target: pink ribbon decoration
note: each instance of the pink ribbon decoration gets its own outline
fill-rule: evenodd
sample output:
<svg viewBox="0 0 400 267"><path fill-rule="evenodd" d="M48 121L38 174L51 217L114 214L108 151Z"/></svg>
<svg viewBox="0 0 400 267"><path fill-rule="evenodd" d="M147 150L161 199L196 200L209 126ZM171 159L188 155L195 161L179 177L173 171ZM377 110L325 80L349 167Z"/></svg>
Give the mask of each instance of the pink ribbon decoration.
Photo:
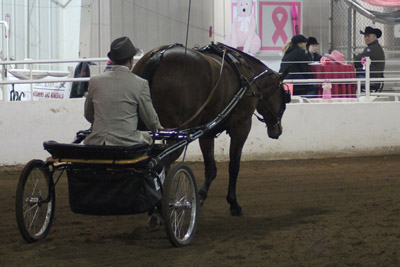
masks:
<svg viewBox="0 0 400 267"><path fill-rule="evenodd" d="M366 57L364 57L361 59L361 63L363 67L361 68L364 70L366 70Z"/></svg>
<svg viewBox="0 0 400 267"><path fill-rule="evenodd" d="M279 7L275 8L272 14L272 19L276 29L272 37L274 44L278 41L279 37L281 38L284 44L286 43L288 38L284 29L288 19L288 15L286 9L282 7ZM278 15L281 13L282 17L279 21Z"/></svg>
<svg viewBox="0 0 400 267"><path fill-rule="evenodd" d="M296 9L295 2L292 2L291 14L292 18L293 35L298 35L300 33L299 29L298 20L297 22L298 17Z"/></svg>

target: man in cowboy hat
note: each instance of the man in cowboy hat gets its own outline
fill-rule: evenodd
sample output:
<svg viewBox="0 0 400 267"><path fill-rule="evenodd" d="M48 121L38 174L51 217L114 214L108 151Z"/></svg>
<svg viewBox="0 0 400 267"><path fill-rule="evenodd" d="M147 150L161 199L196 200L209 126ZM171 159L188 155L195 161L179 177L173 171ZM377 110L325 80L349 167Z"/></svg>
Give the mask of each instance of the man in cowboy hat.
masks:
<svg viewBox="0 0 400 267"><path fill-rule="evenodd" d="M377 40L382 36L382 30L368 26L364 31L359 32L364 35L364 40L367 47L363 51L363 52L359 54L354 56L355 63L354 64L357 71L357 77L365 77L365 62L365 57L370 57L371 61L370 69L371 73L370 72L370 77L383 77L383 72L385 68L385 55L383 50L381 46Z"/></svg>
<svg viewBox="0 0 400 267"><path fill-rule="evenodd" d="M94 145L121 145L150 144L152 140L148 133L137 130L138 116L143 121L149 130L154 131L162 128L152 103L148 82L132 73L131 69L133 65L134 57L138 52L131 41L128 37L122 37L113 41L108 55L109 59L113 61L114 65L111 69L99 75L92 77L89 82L88 94L86 98L85 105L84 116L92 125L92 131L84 141L85 144Z"/></svg>

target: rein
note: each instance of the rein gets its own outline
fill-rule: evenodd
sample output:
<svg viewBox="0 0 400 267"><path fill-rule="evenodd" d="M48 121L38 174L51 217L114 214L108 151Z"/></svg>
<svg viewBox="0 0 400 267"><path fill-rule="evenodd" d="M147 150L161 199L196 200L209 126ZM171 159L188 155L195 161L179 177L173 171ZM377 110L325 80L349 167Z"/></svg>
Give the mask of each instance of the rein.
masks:
<svg viewBox="0 0 400 267"><path fill-rule="evenodd" d="M253 78L249 83L249 86L260 78L264 75L268 73L268 70L266 70L262 72L254 77ZM273 112L270 111L267 105L267 108L269 111L276 121L276 123L272 126L275 127L280 124L280 116L273 115ZM257 99L261 99L266 98L261 93L257 93L253 92L252 95L247 95L249 96L253 96L259 98ZM261 122L264 123L267 122L262 117L255 113L252 114ZM290 99L289 101L285 100L286 102L290 102ZM267 98L269 97L268 95Z"/></svg>
<svg viewBox="0 0 400 267"><path fill-rule="evenodd" d="M253 77L253 79L249 82L249 86L253 83L255 82L264 75L268 73L268 69ZM258 92L259 93L257 93L253 92L253 94L248 96L253 96L258 98L259 99L263 99L264 97L265 96ZM252 114L260 121L260 122L265 123L265 119L264 119L260 116L255 113ZM279 118L278 116L274 116L277 122L275 123L274 127L279 124ZM270 112L271 114L273 113L271 112Z"/></svg>
<svg viewBox="0 0 400 267"><path fill-rule="evenodd" d="M178 128L180 128L183 126L188 124L194 120L204 109L207 106L215 92L219 83L221 79L223 69L225 61L226 48L224 50L221 62L221 66L218 79L217 79L216 83L208 96L206 100L202 105L191 118L190 118L179 126ZM212 59L216 60L213 58L212 58Z"/></svg>
<svg viewBox="0 0 400 267"><path fill-rule="evenodd" d="M224 64L225 63L225 59L226 49L223 49L223 53L222 58L220 72L218 79L215 85L206 100L193 116L183 123L177 128L176 129L180 128L183 126L188 124L194 120L204 109L210 101L216 90L221 78ZM268 74L269 70L268 69L262 72L255 76L249 81L243 76L239 74L237 69L235 68L234 68L236 75L240 75L239 80L242 85L241 90L246 86L246 90L251 87L251 85L259 79L266 74ZM254 93L250 96L255 96L261 99L264 97L261 93ZM254 114L258 120L264 123L266 121L255 113ZM279 123L279 119L277 119L277 123L275 125ZM212 59L216 61L213 57Z"/></svg>

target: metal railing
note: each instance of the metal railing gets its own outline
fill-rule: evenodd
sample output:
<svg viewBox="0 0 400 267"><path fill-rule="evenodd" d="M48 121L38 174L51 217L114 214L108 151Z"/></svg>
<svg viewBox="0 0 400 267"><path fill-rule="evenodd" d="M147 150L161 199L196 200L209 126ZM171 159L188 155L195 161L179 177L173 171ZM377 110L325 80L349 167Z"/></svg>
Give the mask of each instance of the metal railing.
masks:
<svg viewBox="0 0 400 267"><path fill-rule="evenodd" d="M345 84L356 85L356 91L355 95L351 95L347 94L344 96L355 97L359 98L363 96L363 101L371 101L375 98L369 98L372 96L377 97L384 96L389 97L387 96L393 97L394 101L400 101L400 92L372 92L371 89L371 84L384 83L388 87L387 85L391 83L400 83L400 71L385 71L385 75L389 75L398 74L398 77L383 78L385 77L373 78L371 77L371 73L375 73L370 70L371 60L368 56L365 63L365 78L329 78L329 82L332 84ZM327 79L285 79L284 83L296 85L312 85L325 83ZM314 97L312 96L301 95L296 97L300 99L300 103L302 97ZM312 72L302 72L302 74L308 74L312 75L316 73ZM307 63L303 62L295 61L297 62L286 62L289 63ZM391 60L387 60L386 63L391 63ZM336 97L341 97L344 95L336 95ZM334 72L337 73L348 73L346 72ZM392 61L397 64L398 61ZM293 74L301 74L299 73L290 73ZM330 72L324 72L327 74Z"/></svg>
<svg viewBox="0 0 400 267"><path fill-rule="evenodd" d="M2 70L0 83L0 87L3 101L6 101L6 89L5 85L30 84L30 90L31 96L33 93L33 84L38 83L46 83L75 82L86 82L90 80L90 77L84 78L53 78L50 80L37 79L33 79L34 74L37 70L33 69L34 64L61 64L70 63L91 62L104 63L110 60L107 58L80 58L78 59L52 60L31 60L9 61L0 61L0 66ZM25 70L29 73L29 79L19 80L6 80L8 69L11 66L15 66L17 65L27 65L29 69ZM135 62L140 59L142 55L134 57ZM98 65L97 68L104 68L106 64L102 65ZM43 72L41 69L39 72ZM33 100L33 97L30 99Z"/></svg>
<svg viewBox="0 0 400 267"><path fill-rule="evenodd" d="M12 61L0 61L0 66L6 66L22 64L30 66L27 71L29 74L29 79L23 80L4 80L0 81L0 88L2 89L3 101L6 101L6 90L5 85L30 84L31 96L33 92L33 83L40 83L79 82L87 82L91 78L54 78L50 80L37 79L33 79L33 74L35 70L33 70L33 64L56 64L65 63L88 62L106 62L110 60L107 58L89 58L87 59L50 60L34 60ZM386 92L375 93L371 92L370 84L384 82L385 84L393 82L400 82L400 72L399 72L399 77L385 78L370 78L370 68L371 60L367 57L366 64L366 78L345 78L329 79L329 82L333 84L357 84L357 89L356 94L352 97L358 97L365 96L364 101L369 101L371 96L377 97L378 96L388 96L393 97L395 101L400 101L400 93ZM312 85L325 83L326 79L285 79L284 83L295 84ZM361 84L365 83L365 92L361 92ZM135 62L142 57L135 57ZM299 99L306 96L298 96ZM7 71L7 68L3 68L4 71ZM101 68L105 66L97 66ZM34 100L32 96L31 101ZM296 63L301 63L297 61Z"/></svg>

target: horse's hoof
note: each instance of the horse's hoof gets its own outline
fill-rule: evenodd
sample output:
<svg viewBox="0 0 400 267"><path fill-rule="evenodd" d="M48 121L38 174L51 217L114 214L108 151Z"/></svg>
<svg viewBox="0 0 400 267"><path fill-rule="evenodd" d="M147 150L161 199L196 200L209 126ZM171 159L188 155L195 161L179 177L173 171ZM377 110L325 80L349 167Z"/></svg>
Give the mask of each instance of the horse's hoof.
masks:
<svg viewBox="0 0 400 267"><path fill-rule="evenodd" d="M200 205L202 206L207 197L207 193L205 191L201 190L199 192L199 197Z"/></svg>
<svg viewBox="0 0 400 267"><path fill-rule="evenodd" d="M232 216L241 216L243 215L241 207L237 208L231 208L230 211Z"/></svg>
<svg viewBox="0 0 400 267"><path fill-rule="evenodd" d="M163 222L161 215L159 212L155 212L151 215L149 215L148 220L148 229L151 231L155 231L159 229L162 226Z"/></svg>

